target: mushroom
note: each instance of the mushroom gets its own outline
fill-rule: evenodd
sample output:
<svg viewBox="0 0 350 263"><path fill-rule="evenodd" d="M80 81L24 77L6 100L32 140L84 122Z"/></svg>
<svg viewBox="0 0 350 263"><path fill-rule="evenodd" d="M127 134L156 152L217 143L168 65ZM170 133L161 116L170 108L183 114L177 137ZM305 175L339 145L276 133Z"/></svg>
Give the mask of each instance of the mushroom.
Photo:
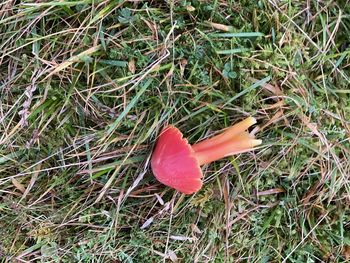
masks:
<svg viewBox="0 0 350 263"><path fill-rule="evenodd" d="M202 141L191 146L176 127L169 125L164 128L161 133L156 144L151 160L151 165L153 173L158 181L185 194L191 194L197 192L202 186L202 179L203 175L200 166L207 164L225 157L240 153L246 152L252 150L255 146L260 145L263 141L255 139L254 135L247 132L248 128L256 123L256 118L249 117L244 120L232 126L220 134L211 138Z"/></svg>

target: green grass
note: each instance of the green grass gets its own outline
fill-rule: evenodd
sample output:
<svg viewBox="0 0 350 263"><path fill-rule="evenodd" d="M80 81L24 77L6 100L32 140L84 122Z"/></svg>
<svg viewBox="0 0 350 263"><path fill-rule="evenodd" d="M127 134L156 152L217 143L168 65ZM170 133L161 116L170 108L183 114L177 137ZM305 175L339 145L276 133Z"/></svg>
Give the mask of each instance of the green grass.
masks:
<svg viewBox="0 0 350 263"><path fill-rule="evenodd" d="M46 0L4 0L0 7L0 262L168 262L172 261L185 262L345 262L350 259L350 6L349 0L329 1L198 1ZM158 183L153 176L149 164L152 148L161 128L168 123L176 125L193 143L250 115L257 117L260 129L256 136L265 142L258 150L218 161L204 167L204 187L197 193L187 197Z"/></svg>

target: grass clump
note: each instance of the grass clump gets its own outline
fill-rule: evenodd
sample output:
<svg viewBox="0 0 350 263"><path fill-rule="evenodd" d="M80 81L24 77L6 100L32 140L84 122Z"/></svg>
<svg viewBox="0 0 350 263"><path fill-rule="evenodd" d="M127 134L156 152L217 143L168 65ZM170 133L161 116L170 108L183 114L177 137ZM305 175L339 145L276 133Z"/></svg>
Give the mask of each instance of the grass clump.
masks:
<svg viewBox="0 0 350 263"><path fill-rule="evenodd" d="M344 262L350 259L350 188L349 183L350 165L349 122L350 118L349 81L350 6L348 1L129 1L9 1L0 4L0 234L0 257L3 261L84 262L158 262L167 260L185 262ZM167 123L176 124L193 142L248 115L258 118L260 128L258 137L263 139L265 145L254 152L218 161L204 168L205 182L203 189L193 196L182 196L156 182L149 167L149 156L160 129Z"/></svg>

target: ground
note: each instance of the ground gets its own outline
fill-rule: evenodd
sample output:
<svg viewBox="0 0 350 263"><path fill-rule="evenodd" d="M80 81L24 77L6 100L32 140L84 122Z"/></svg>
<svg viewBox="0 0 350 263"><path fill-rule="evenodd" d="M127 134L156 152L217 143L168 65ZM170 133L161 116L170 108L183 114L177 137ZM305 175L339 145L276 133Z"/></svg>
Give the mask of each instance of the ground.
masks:
<svg viewBox="0 0 350 263"><path fill-rule="evenodd" d="M0 6L0 252L1 262L299 262L345 262L350 259L350 142L350 4L348 0L269 1L187 0L150 1L100 0L3 0ZM176 125L192 143L209 136L248 116L254 116L258 121L256 137L263 140L262 146L251 152L225 158L203 167L204 186L198 193L185 196L157 182L152 174L149 163L152 148L162 127L167 124Z"/></svg>

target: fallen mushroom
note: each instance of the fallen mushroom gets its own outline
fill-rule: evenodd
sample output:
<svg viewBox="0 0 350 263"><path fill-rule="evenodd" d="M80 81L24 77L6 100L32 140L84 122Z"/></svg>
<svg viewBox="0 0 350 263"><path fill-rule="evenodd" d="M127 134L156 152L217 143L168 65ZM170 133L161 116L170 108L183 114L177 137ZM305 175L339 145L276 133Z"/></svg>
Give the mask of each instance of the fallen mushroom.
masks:
<svg viewBox="0 0 350 263"><path fill-rule="evenodd" d="M175 189L184 194L191 194L199 190L202 186L202 179L203 175L200 166L220 159L228 156L253 150L255 146L260 145L263 141L255 139L254 135L248 133L247 129L256 123L256 118L249 117L244 120L232 126L220 134L211 138L202 141L191 146L178 129L171 125L165 127L162 131L159 137L154 151L152 156L151 163L152 170L157 180L166 185Z"/></svg>

